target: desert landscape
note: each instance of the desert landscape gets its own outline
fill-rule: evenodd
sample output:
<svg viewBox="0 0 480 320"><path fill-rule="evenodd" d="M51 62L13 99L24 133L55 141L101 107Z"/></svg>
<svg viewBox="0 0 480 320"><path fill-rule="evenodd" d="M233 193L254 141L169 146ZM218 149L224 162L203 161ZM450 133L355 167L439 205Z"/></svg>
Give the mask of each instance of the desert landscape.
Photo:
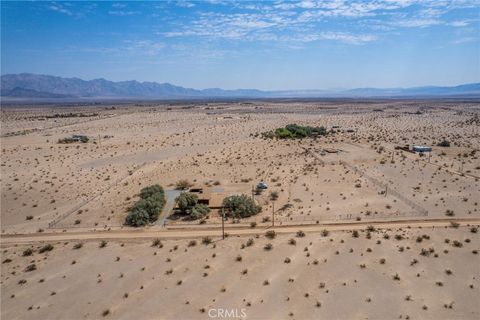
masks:
<svg viewBox="0 0 480 320"><path fill-rule="evenodd" d="M474 319L480 318L479 208L480 182L480 104L474 100L260 100L179 102L16 106L2 108L1 209L2 270L1 275L1 316L7 319L97 319L101 318L180 319L236 318L259 319ZM156 217L140 227L132 226L128 217L143 198L144 187L160 185L164 199ZM226 198L243 194L257 210L242 217L231 213L222 219ZM322 128L322 134L282 139L274 134L294 123L302 128ZM183 212L178 198L183 193L196 193L206 209L193 218L193 204ZM414 152L413 145L432 148L426 152Z"/></svg>

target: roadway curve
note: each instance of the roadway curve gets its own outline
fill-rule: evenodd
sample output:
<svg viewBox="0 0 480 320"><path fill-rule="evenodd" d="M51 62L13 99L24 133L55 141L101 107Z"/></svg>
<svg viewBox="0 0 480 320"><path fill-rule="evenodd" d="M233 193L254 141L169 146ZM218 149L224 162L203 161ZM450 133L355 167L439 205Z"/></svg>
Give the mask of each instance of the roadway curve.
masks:
<svg viewBox="0 0 480 320"><path fill-rule="evenodd" d="M14 244L60 241L83 241L116 240L155 239L178 239L210 237L221 237L223 231L218 227L191 227L163 229L155 228L101 231L64 232L50 233L10 234L2 234L0 237L0 243L2 246ZM468 225L480 225L480 218L456 218L452 219L438 219L375 221L348 222L330 223L310 225L293 225L273 227L258 227L254 228L244 227L229 227L225 229L229 236L244 236L260 234L267 230L274 230L279 234L294 233L300 230L310 233L321 232L322 230L335 231L342 231L359 230L364 229L371 225L378 229L389 229L429 227L446 227L451 226L452 221L458 223L464 227Z"/></svg>

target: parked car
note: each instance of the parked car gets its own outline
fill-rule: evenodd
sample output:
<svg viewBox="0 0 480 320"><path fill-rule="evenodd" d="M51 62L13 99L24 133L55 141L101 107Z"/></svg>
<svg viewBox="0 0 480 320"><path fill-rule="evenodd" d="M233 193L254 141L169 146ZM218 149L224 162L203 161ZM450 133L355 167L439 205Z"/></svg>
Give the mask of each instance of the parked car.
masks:
<svg viewBox="0 0 480 320"><path fill-rule="evenodd" d="M268 185L264 182L263 181L257 184L257 189L261 189L265 190L263 189L268 189Z"/></svg>

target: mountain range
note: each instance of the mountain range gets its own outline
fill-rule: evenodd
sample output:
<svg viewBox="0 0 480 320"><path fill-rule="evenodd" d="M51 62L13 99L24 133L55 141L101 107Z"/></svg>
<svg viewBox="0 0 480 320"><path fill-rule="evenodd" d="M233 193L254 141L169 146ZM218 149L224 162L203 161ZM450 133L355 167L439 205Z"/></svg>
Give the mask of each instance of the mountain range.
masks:
<svg viewBox="0 0 480 320"><path fill-rule="evenodd" d="M65 78L54 76L24 73L20 74L7 74L1 76L1 98L14 99L18 98L29 99L87 99L91 98L114 99L186 99L231 98L335 98L402 97L480 97L480 83L465 84L451 87L431 86L404 88L366 88L327 90L306 90L264 91L253 89L226 90L218 88L200 90L173 85L169 83L141 82L135 80L115 82L103 79L85 80L77 78Z"/></svg>

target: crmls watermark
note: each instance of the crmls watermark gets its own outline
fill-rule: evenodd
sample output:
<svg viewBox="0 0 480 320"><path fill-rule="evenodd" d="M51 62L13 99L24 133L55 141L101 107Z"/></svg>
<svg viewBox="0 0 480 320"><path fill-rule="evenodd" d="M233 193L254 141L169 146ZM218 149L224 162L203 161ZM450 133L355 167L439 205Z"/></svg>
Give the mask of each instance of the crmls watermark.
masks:
<svg viewBox="0 0 480 320"><path fill-rule="evenodd" d="M230 319L239 318L237 319L246 318L247 316L246 311L247 310L243 308L241 309L234 308L230 309L218 308L208 309L208 314L210 318L221 319Z"/></svg>

